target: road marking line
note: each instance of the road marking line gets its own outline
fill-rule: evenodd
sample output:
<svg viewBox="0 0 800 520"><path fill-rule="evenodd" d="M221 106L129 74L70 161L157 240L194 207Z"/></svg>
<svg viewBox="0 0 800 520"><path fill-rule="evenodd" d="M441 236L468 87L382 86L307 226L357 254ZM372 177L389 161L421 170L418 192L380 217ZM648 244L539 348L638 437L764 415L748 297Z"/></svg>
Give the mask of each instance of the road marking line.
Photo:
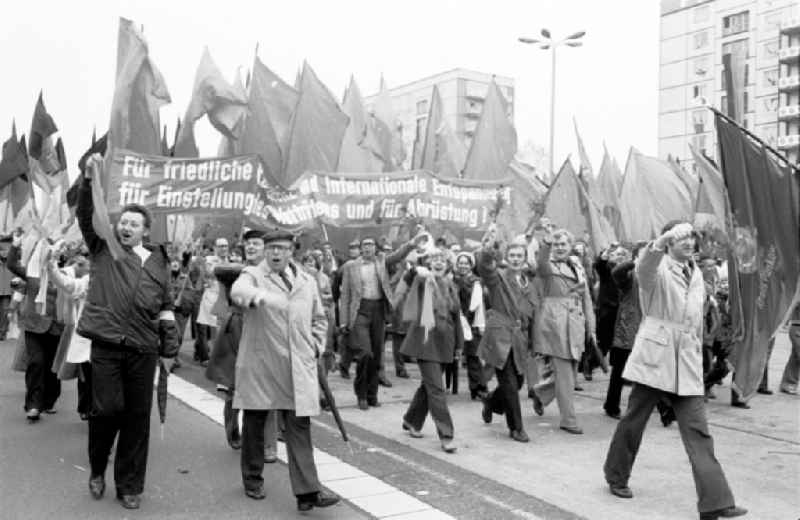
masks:
<svg viewBox="0 0 800 520"><path fill-rule="evenodd" d="M377 518L404 518L412 513L414 518L435 518L439 520L455 520L455 518L370 475L324 451L314 447L314 459L325 462L317 467L322 484L356 506ZM174 374L169 378L168 393L175 398L219 424L224 426L223 410L224 400ZM277 455L282 462L287 463L285 446L279 442ZM415 516L424 512L431 516ZM351 481L356 480L359 485L353 486ZM386 503L387 498L392 504Z"/></svg>

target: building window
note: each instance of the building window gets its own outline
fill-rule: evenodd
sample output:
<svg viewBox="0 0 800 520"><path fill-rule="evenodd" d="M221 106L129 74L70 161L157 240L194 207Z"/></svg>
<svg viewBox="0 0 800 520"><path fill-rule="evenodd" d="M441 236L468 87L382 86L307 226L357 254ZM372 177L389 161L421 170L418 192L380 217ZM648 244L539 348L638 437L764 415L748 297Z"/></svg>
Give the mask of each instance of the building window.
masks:
<svg viewBox="0 0 800 520"><path fill-rule="evenodd" d="M422 143L425 139L426 128L427 124L427 117L422 117L417 119L416 124L416 134L418 142Z"/></svg>
<svg viewBox="0 0 800 520"><path fill-rule="evenodd" d="M708 56L699 57L693 60L693 67L695 75L700 76L704 76L708 73L709 69L709 60Z"/></svg>
<svg viewBox="0 0 800 520"><path fill-rule="evenodd" d="M702 84L698 84L693 86L693 98L695 99L706 96L706 85Z"/></svg>
<svg viewBox="0 0 800 520"><path fill-rule="evenodd" d="M763 72L763 80L762 87L769 88L776 87L778 83L778 69L771 69Z"/></svg>
<svg viewBox="0 0 800 520"><path fill-rule="evenodd" d="M695 8L693 12L693 23L700 23L708 21L710 18L710 9L708 5Z"/></svg>
<svg viewBox="0 0 800 520"><path fill-rule="evenodd" d="M779 98L776 96L771 96L766 98L762 98L763 102L764 111L769 112L775 112L778 110L778 106Z"/></svg>
<svg viewBox="0 0 800 520"><path fill-rule="evenodd" d="M416 111L417 115L426 115L428 112L428 100L426 99L427 100L422 100L417 102L416 105Z"/></svg>
<svg viewBox="0 0 800 520"><path fill-rule="evenodd" d="M742 113L746 113L749 112L749 98L748 93L746 90L744 93L743 91L743 96Z"/></svg>
<svg viewBox="0 0 800 520"><path fill-rule="evenodd" d="M705 130L705 126L706 114L707 112L704 108L700 110L696 110L692 112L692 120L695 134L702 134Z"/></svg>
<svg viewBox="0 0 800 520"><path fill-rule="evenodd" d="M779 48L779 44L778 40L772 40L762 44L762 52L761 59L767 61L777 59Z"/></svg>
<svg viewBox="0 0 800 520"><path fill-rule="evenodd" d="M728 109L727 96L723 95L722 97L721 95L719 109L724 115L728 115Z"/></svg>
<svg viewBox="0 0 800 520"><path fill-rule="evenodd" d="M749 12L747 11L746 11L723 17L722 24L722 36L724 37L739 33L749 31Z"/></svg>
<svg viewBox="0 0 800 520"><path fill-rule="evenodd" d="M698 50L707 47L709 42L709 36L708 31L704 30L693 34L693 49Z"/></svg>
<svg viewBox="0 0 800 520"><path fill-rule="evenodd" d="M694 148L704 154L706 153L706 135L696 135L691 137L692 144Z"/></svg>

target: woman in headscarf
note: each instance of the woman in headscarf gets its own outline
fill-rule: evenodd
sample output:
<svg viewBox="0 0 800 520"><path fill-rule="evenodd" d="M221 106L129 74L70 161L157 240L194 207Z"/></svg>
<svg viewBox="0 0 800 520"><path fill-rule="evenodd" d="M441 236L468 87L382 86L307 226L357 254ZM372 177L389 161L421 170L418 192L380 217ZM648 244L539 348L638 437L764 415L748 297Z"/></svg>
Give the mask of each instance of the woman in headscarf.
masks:
<svg viewBox="0 0 800 520"><path fill-rule="evenodd" d="M399 352L417 360L422 380L403 418L402 427L414 438L422 437L421 430L429 411L433 418L442 448L447 454L457 451L453 442L454 428L447 404L443 382L443 365L452 363L463 346L463 335L460 323L460 306L456 287L447 276L447 252L437 249L430 254L427 260L427 267L417 266L411 268L400 283L395 294L395 301L407 294L403 310L403 320L410 322L407 334Z"/></svg>
<svg viewBox="0 0 800 520"><path fill-rule="evenodd" d="M483 290L480 278L474 271L475 261L473 255L467 252L460 252L456 256L453 280L457 288L461 310L463 318L462 327L464 334L464 351L466 362L471 400L484 399L488 394L486 383L491 378L492 374L484 374L483 364L477 354L477 350L485 327L485 321L483 297Z"/></svg>

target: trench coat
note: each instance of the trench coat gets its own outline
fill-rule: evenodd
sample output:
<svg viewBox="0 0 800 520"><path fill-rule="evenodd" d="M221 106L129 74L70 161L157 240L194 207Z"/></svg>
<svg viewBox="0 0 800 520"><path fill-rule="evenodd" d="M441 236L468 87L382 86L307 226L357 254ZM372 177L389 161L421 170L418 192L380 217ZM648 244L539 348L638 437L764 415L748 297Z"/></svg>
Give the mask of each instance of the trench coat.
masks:
<svg viewBox="0 0 800 520"><path fill-rule="evenodd" d="M585 347L587 334L593 335L595 331L595 318L591 296L591 290L582 266L572 258L568 259L571 274L565 274L550 261L550 248L546 245L541 249L537 268L536 287L539 305L534 328L534 349L536 353L568 360L579 360Z"/></svg>
<svg viewBox="0 0 800 520"><path fill-rule="evenodd" d="M477 269L486 289L489 309L486 313L486 326L476 354L487 364L501 370L512 353L517 373L522 375L527 364L527 359L532 337L532 326L536 304L536 297L532 282L526 274L522 275L522 286L515 281L512 274L505 269L497 267L493 250L485 249L478 254Z"/></svg>
<svg viewBox="0 0 800 520"><path fill-rule="evenodd" d="M234 408L249 410L294 410L298 417L316 415L320 413L317 357L324 347L327 319L319 294L316 280L293 264L288 267L294 275L291 291L276 273L272 272L265 260L256 266L245 267L231 290L232 301L244 309L242 333L236 362ZM257 295L266 296L266 304L255 308L249 306Z"/></svg>
<svg viewBox="0 0 800 520"><path fill-rule="evenodd" d="M637 262L636 271L639 287L639 296L643 317L623 374L625 379L682 396L704 395L702 356L703 306L705 298L705 285L700 270L692 263L689 279L683 274L682 265L661 251L654 249L652 242Z"/></svg>

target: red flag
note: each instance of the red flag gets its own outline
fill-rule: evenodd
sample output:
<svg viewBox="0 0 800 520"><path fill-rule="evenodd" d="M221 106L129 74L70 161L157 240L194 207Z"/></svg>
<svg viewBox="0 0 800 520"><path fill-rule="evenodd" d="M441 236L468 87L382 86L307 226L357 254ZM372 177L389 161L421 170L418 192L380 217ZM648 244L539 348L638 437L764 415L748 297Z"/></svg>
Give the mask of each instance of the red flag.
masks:
<svg viewBox="0 0 800 520"><path fill-rule="evenodd" d="M604 145L604 154L596 184L597 192L596 202L601 209L603 214L614 229L617 238L622 239L625 237L619 207L619 192L622 182L621 176L613 161Z"/></svg>
<svg viewBox="0 0 800 520"><path fill-rule="evenodd" d="M725 180L730 203L732 236L732 251L729 257L729 281L732 297L738 296L739 302L732 301L732 308L741 310L741 314L734 313L734 325L739 327L740 336L736 342L732 360L735 367L734 386L745 400L755 393L760 383L766 361L769 341L784 321L797 291L800 278L800 219L797 181L794 177L800 173L783 160L775 157L760 142L753 139L740 128L717 115L716 124L719 142L720 169Z"/></svg>
<svg viewBox="0 0 800 520"><path fill-rule="evenodd" d="M206 47L202 56L196 72L192 96L185 115L182 128L177 140L175 156L180 157L198 157L199 153L194 139L194 123L206 113L212 126L225 136L230 138L234 138L233 132L246 113L247 98L244 92L234 87L225 80Z"/></svg>
<svg viewBox="0 0 800 520"><path fill-rule="evenodd" d="M721 173L701 154L690 144L689 147L697 168L699 184L694 211L694 225L696 229L704 231L712 236L717 242L724 243L728 242L726 223L727 194Z"/></svg>
<svg viewBox="0 0 800 520"><path fill-rule="evenodd" d="M341 172L378 172L383 171L383 162L380 156L373 153L374 146L370 146L367 141L372 135L370 120L364 108L364 102L359 89L353 77L351 77L350 83L343 100L342 109L349 119L349 123L343 137L337 170Z"/></svg>
<svg viewBox="0 0 800 520"><path fill-rule="evenodd" d="M620 196L620 208L622 224L628 241L649 240L659 235L662 227L671 220L680 219L690 221L693 214L693 201L685 184L665 161L654 157L643 156L636 148L631 148L629 155Z"/></svg>
<svg viewBox="0 0 800 520"><path fill-rule="evenodd" d="M37 101L32 120L29 136L29 155L35 159L40 159L44 143L46 139L58 130L52 118L47 112L44 105L42 92L41 91Z"/></svg>
<svg viewBox="0 0 800 520"><path fill-rule="evenodd" d="M593 199L598 201L602 200L594 175L593 169L588 155L579 132L576 119L573 116L573 121L579 153L580 165L578 175L588 193Z"/></svg>
<svg viewBox="0 0 800 520"><path fill-rule="evenodd" d="M248 114L244 121L242 133L237 145L239 153L259 153L268 173L276 179L282 177L284 157L288 150L289 126L291 117L295 110L299 96L299 93L268 68L256 57L254 61L249 88Z"/></svg>
<svg viewBox="0 0 800 520"><path fill-rule="evenodd" d="M17 137L15 124L12 122L12 136L2 144L2 158L0 161L0 188L5 186L18 177L25 176L28 172L28 162L25 151Z"/></svg>
<svg viewBox="0 0 800 520"><path fill-rule="evenodd" d="M383 158L385 165L384 171L393 171L401 169L407 155L402 133L403 129L396 116L393 108L391 98L383 75L381 75L379 92L374 103L373 130L378 147L372 151Z"/></svg>
<svg viewBox="0 0 800 520"><path fill-rule="evenodd" d="M278 180L281 185L288 187L305 172L314 170L332 172L338 164L339 154L344 133L349 121L330 92L319 79L308 64L304 63L301 79L300 95L295 112L292 117L289 146L284 163L284 170Z"/></svg>
<svg viewBox="0 0 800 520"><path fill-rule="evenodd" d="M517 151L517 135L514 127L509 119L507 103L496 83L493 79L489 86L479 121L477 125L472 143L468 153L462 175L466 179L475 179L490 180L500 178L505 174L507 168Z"/></svg>

